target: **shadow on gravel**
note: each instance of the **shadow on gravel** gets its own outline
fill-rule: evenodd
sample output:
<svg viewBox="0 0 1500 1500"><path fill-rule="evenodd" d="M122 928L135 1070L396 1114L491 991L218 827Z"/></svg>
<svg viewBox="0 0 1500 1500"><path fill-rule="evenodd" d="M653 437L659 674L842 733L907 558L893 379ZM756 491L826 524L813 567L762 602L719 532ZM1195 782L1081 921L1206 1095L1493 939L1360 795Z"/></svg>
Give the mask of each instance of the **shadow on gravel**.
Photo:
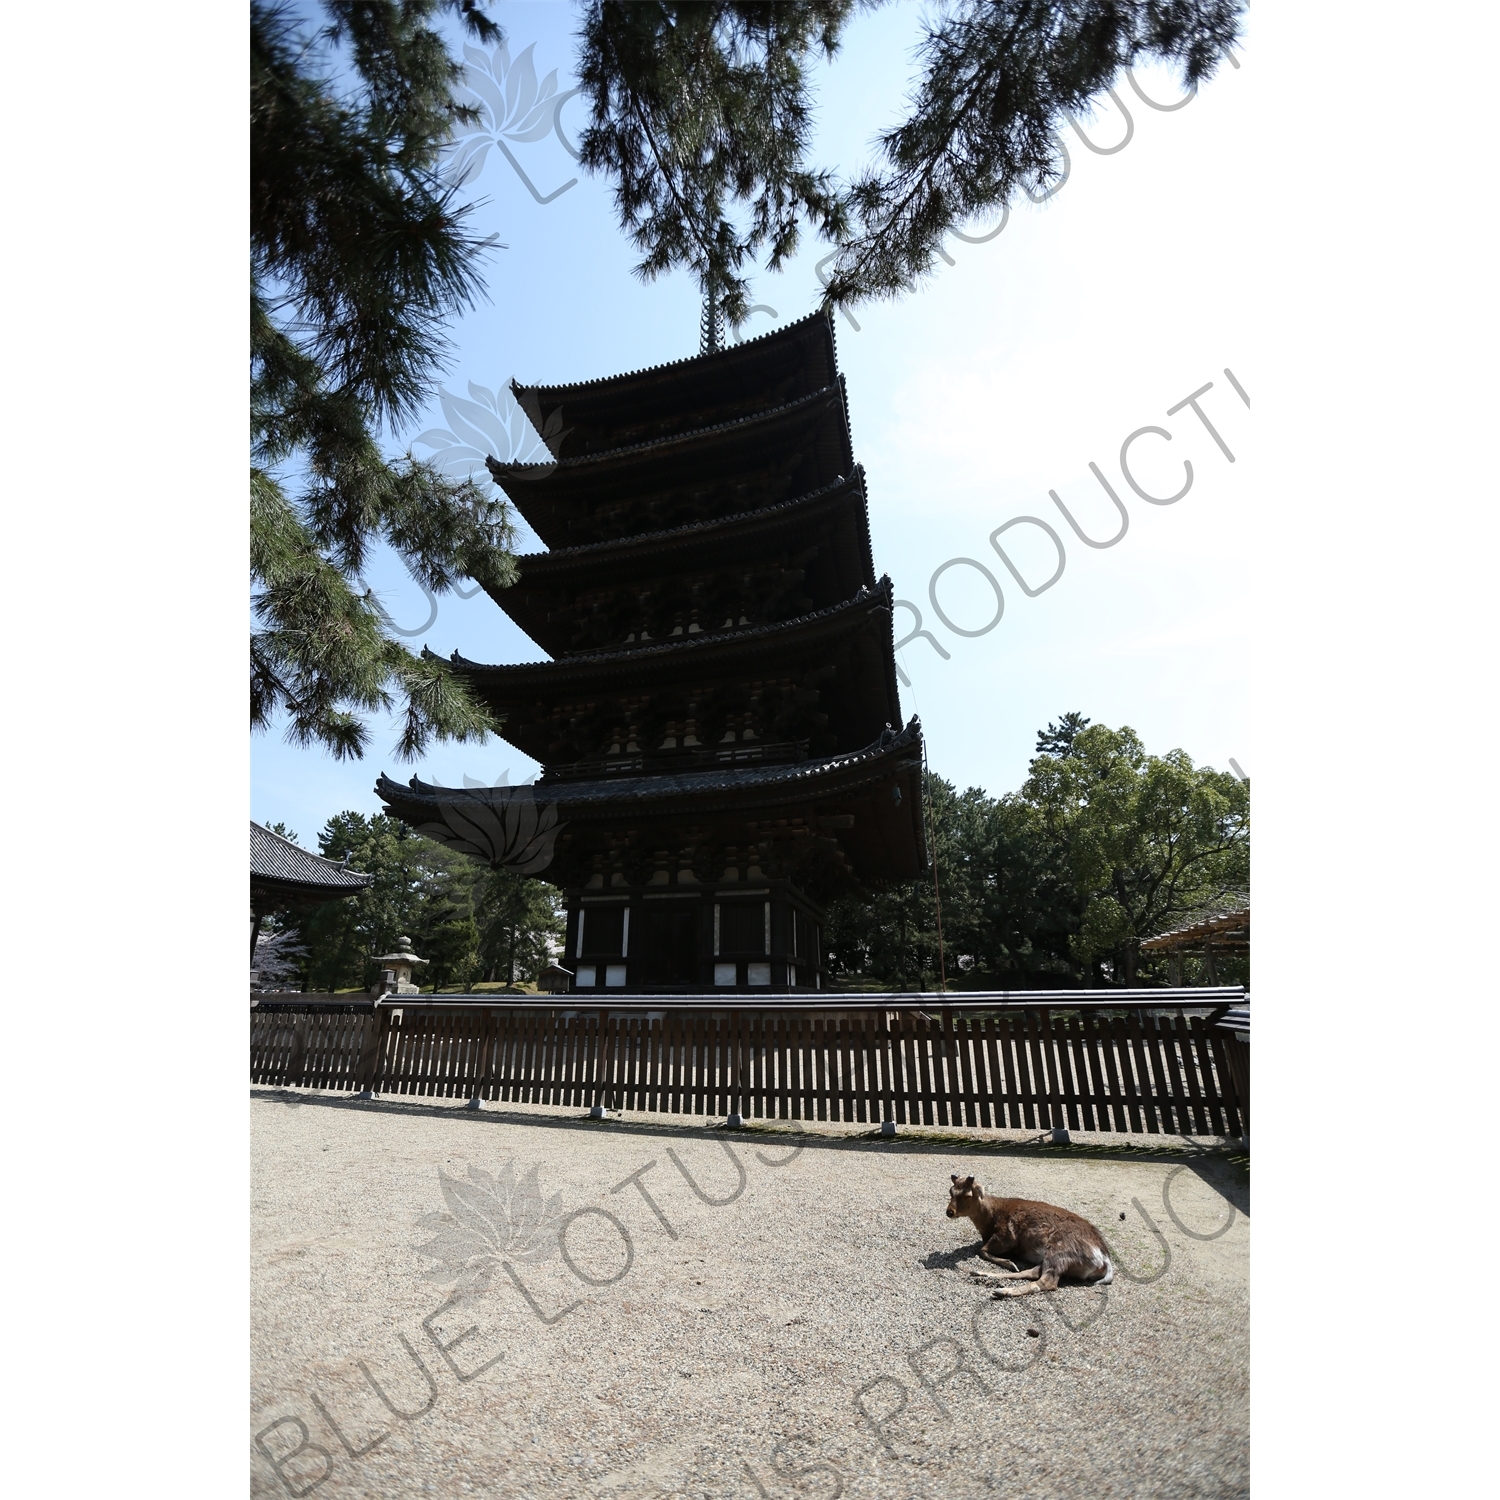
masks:
<svg viewBox="0 0 1500 1500"><path fill-rule="evenodd" d="M956 1249L942 1251L936 1250L929 1252L920 1262L922 1268L930 1270L957 1270L961 1261L978 1258L980 1246L978 1241Z"/></svg>
<svg viewBox="0 0 1500 1500"><path fill-rule="evenodd" d="M846 1135L822 1135L808 1130L823 1122L755 1121L734 1130L700 1116L680 1123L612 1115L599 1121L582 1115L524 1113L487 1101L480 1110L466 1109L455 1101L436 1102L418 1097L386 1096L367 1101L344 1095L251 1086L252 1101L342 1111L372 1112L468 1122L478 1129L505 1126L615 1133L668 1140L702 1138L737 1139L748 1147L784 1148L795 1141L795 1149L917 1154L1018 1156L1071 1162L1090 1161L1169 1162L1190 1170L1248 1219L1250 1210L1249 1157L1240 1147L1218 1144L1153 1143L1146 1135L1129 1144L1092 1143L1082 1134L1066 1145L1054 1145L1046 1136L1020 1141L979 1138L939 1127L903 1127L899 1136L882 1136L877 1129Z"/></svg>
<svg viewBox="0 0 1500 1500"><path fill-rule="evenodd" d="M1185 1159L1182 1168L1195 1173L1205 1184L1229 1203L1234 1213L1250 1219L1250 1182L1247 1157L1240 1153ZM1197 1233L1183 1225L1178 1225L1193 1238L1206 1239L1218 1237L1216 1233ZM1230 1226L1226 1223L1217 1233L1221 1233Z"/></svg>

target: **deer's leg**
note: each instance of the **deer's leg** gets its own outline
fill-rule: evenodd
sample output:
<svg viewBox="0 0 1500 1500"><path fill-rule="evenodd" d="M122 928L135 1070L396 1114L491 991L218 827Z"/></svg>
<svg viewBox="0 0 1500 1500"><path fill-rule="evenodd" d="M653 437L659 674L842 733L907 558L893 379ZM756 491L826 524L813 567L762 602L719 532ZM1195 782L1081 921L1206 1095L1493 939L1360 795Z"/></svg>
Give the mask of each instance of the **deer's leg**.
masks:
<svg viewBox="0 0 1500 1500"><path fill-rule="evenodd" d="M1016 1272L1018 1268L1014 1261L991 1253L987 1246L982 1245L977 1253L981 1258L1010 1272Z"/></svg>
<svg viewBox="0 0 1500 1500"><path fill-rule="evenodd" d="M1040 1292L1049 1292L1058 1288L1059 1269L1050 1263L1042 1266L1034 1267L1012 1279L1029 1278L1029 1284L1019 1287L997 1289L992 1295L997 1298L1022 1296Z"/></svg>
<svg viewBox="0 0 1500 1500"><path fill-rule="evenodd" d="M1011 1245L998 1234L993 1234L980 1245L978 1253L981 1258L1002 1268L1005 1272L1029 1276L1037 1274L1035 1269L1023 1272L1018 1271L1017 1263L1005 1253L1011 1250Z"/></svg>
<svg viewBox="0 0 1500 1500"><path fill-rule="evenodd" d="M1038 1265L1022 1270L1011 1269L998 1271L989 1271L971 1267L968 1274L973 1278L980 1281L1019 1280L1033 1281L1042 1275L1042 1268Z"/></svg>

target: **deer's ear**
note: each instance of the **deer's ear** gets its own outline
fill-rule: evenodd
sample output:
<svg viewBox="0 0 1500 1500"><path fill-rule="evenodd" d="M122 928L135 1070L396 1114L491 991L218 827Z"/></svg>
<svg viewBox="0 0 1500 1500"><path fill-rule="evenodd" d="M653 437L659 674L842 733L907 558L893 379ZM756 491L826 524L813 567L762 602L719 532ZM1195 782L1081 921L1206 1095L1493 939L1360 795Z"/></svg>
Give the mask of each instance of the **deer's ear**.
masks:
<svg viewBox="0 0 1500 1500"><path fill-rule="evenodd" d="M957 1173L951 1175L951 1181L956 1184L960 1181Z"/></svg>
<svg viewBox="0 0 1500 1500"><path fill-rule="evenodd" d="M975 1179L971 1174L965 1181L965 1187L970 1190L974 1190L976 1186Z"/></svg>

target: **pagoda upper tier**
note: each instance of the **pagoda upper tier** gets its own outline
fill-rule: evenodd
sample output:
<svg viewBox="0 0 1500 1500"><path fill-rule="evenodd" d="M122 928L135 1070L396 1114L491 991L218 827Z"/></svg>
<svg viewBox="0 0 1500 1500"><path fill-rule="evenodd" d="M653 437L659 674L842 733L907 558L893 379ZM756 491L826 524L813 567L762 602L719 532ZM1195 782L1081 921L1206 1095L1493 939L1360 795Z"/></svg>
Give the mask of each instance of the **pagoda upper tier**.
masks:
<svg viewBox="0 0 1500 1500"><path fill-rule="evenodd" d="M487 463L494 479L549 548L581 546L725 517L769 507L822 488L852 474L854 467L842 379L793 401L732 422L687 430L634 445L550 463Z"/></svg>
<svg viewBox="0 0 1500 1500"><path fill-rule="evenodd" d="M889 578L838 605L792 619L596 652L581 652L550 662L494 666L471 662L455 652L451 663L474 694L501 719L503 738L547 767L548 776L606 775L719 761L782 761L859 750L901 719L892 645L892 593Z"/></svg>
<svg viewBox="0 0 1500 1500"><path fill-rule="evenodd" d="M510 384L516 399L557 459L571 459L650 442L693 430L734 422L791 403L836 383L837 372L832 324L825 314L815 313L782 329L715 353L612 377L556 386Z"/></svg>
<svg viewBox="0 0 1500 1500"><path fill-rule="evenodd" d="M636 647L781 621L830 608L875 585L862 471L857 465L851 476L775 506L618 540L518 557L518 581L510 587L490 589L491 597L536 643L553 656Z"/></svg>

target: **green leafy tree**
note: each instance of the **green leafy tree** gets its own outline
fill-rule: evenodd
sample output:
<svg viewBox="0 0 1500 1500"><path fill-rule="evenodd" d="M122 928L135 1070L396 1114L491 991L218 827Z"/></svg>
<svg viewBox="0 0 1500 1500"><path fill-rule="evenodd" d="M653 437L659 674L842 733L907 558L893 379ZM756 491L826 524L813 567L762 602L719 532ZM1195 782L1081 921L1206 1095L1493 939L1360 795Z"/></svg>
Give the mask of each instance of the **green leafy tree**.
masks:
<svg viewBox="0 0 1500 1500"><path fill-rule="evenodd" d="M1063 175L1057 136L1068 115L1086 115L1123 69L1139 61L1159 60L1180 66L1184 83L1191 88L1210 77L1239 35L1244 0L967 0L943 8L926 28L919 52L920 74L907 120L879 137L880 163L857 178L849 194L858 229L839 246L826 293L835 304L899 295L933 271L943 236L973 219L994 218L1024 190L1039 197Z"/></svg>
<svg viewBox="0 0 1500 1500"><path fill-rule="evenodd" d="M502 867L485 872L478 888L476 914L479 925L478 960L486 980L502 979L509 984L536 977L549 961L556 945L560 944L564 929L556 891L543 883Z"/></svg>
<svg viewBox="0 0 1500 1500"><path fill-rule="evenodd" d="M1116 979L1129 985L1137 976L1140 941L1185 916L1249 887L1249 791L1233 774L1195 766L1187 753L1177 749L1164 756L1148 756L1133 729L1094 725L1077 734L1067 755L1039 755L1021 792L1062 854L1080 907L1080 927L1069 943L1076 961L1099 977L1105 962Z"/></svg>
<svg viewBox="0 0 1500 1500"><path fill-rule="evenodd" d="M1091 721L1080 713L1072 712L1063 715L1058 723L1049 723L1046 729L1038 732L1036 748L1036 754L1065 757L1073 753L1074 742L1083 729L1087 728Z"/></svg>
<svg viewBox="0 0 1500 1500"><path fill-rule="evenodd" d="M830 965L840 977L921 990L937 988L944 976L950 988L1027 988L1067 980L1077 974L1068 943L1078 927L1078 905L1062 849L1049 834L1037 811L1016 795L996 800L973 786L962 793L942 777L928 772L923 783L930 812L928 838L937 850L937 893L930 873L915 880L835 902L829 916ZM942 955L939 951L937 912L941 902Z"/></svg>
<svg viewBox="0 0 1500 1500"><path fill-rule="evenodd" d="M833 59L856 8L852 0L595 0L584 7L578 77L592 114L580 144L584 166L612 178L620 223L642 255L637 272L648 279L680 266L689 269L735 324L744 320L750 300L746 269L761 253L774 271L796 250L803 222L837 247L826 298L843 305L905 292L933 270L945 234L973 220L997 216L1023 189L1038 197L1062 175L1057 133L1069 114L1085 115L1125 67L1149 59L1175 64L1190 87L1210 77L1239 34L1245 0L955 0L926 22L908 118L879 137L877 161L845 188L832 172L807 163L813 106L807 69L818 56Z"/></svg>
<svg viewBox="0 0 1500 1500"><path fill-rule="evenodd" d="M830 970L842 981L914 989L935 989L944 970L951 988L1039 988L1071 984L1131 983L1154 976L1154 965L1141 970L1139 942L1187 917L1234 901L1249 889L1249 788L1229 774L1198 766L1181 750L1160 757L1147 755L1134 731L1091 724L1080 714L1068 714L1038 735L1039 753L1021 790L995 800L976 787L959 794L951 783L929 772L925 780L941 898L943 959L940 963L932 875L837 901L828 912L827 945ZM1239 977L1244 960L1220 958L1221 977Z"/></svg>
<svg viewBox="0 0 1500 1500"><path fill-rule="evenodd" d="M485 486L453 482L409 453L392 461L382 451L379 433L416 415L446 357L444 322L479 295L482 242L465 230L465 213L435 176L438 156L456 120L469 118L452 92L462 74L431 22L439 10L453 11L477 40L498 41L502 35L473 0L323 0L324 26L303 30L289 9L251 0L251 569L254 588L250 688L252 726L263 729L283 714L293 743L322 745L340 758L362 756L369 738L362 714L399 708L404 718L397 754L414 758L433 738L482 739L495 725L440 661L414 655L387 633L379 607L358 580L374 545L387 542L424 586L442 593L464 577L503 587L514 577L510 512Z"/></svg>
<svg viewBox="0 0 1500 1500"><path fill-rule="evenodd" d="M976 856L984 846L992 801L976 787L959 794L953 784L929 772L924 774L924 793L929 814L928 841L936 856L942 912L943 946L947 964L940 960L937 911L931 874L907 883L879 888L864 896L845 896L830 907L825 944L830 969L841 978L858 978L899 989L938 989L945 967L952 978L958 972L956 959L977 923L982 881L976 874Z"/></svg>
<svg viewBox="0 0 1500 1500"><path fill-rule="evenodd" d="M993 804L981 844L974 853L976 892L973 925L954 936L975 964L967 982L982 988L1038 988L1071 981L1077 974L1069 940L1079 927L1080 906L1062 848L1049 834L1037 809L1017 794L1009 794Z"/></svg>
<svg viewBox="0 0 1500 1500"><path fill-rule="evenodd" d="M426 856L425 842L404 825L381 814L370 817L347 811L331 818L319 838L320 851L326 858L348 859L350 868L375 875L374 883L353 895L318 907L301 921L302 939L308 950L307 971L309 989L366 988L376 976L372 958L393 950L398 936L407 935L415 942L421 923L425 887L430 886L434 872Z"/></svg>
<svg viewBox="0 0 1500 1500"><path fill-rule="evenodd" d="M320 852L376 877L372 885L350 897L325 904L295 921L306 954L302 967L311 990L366 989L379 976L375 958L393 950L399 937L407 936L428 966L419 972L422 985L437 988L468 987L503 970L507 977L533 979L547 960L548 939L561 931L555 894L542 882L488 867L426 839L395 819L346 811L331 818L319 838Z"/></svg>
<svg viewBox="0 0 1500 1500"><path fill-rule="evenodd" d="M736 324L748 314L747 284L740 273L746 262L765 249L774 271L797 249L801 219L834 236L848 229L847 213L832 175L805 166L813 115L805 71L814 51L833 57L853 0L786 0L777 4L687 0L586 4L580 35L579 79L592 116L579 144L583 166L612 177L620 222L643 257L637 272L649 280L680 265L690 268Z"/></svg>

